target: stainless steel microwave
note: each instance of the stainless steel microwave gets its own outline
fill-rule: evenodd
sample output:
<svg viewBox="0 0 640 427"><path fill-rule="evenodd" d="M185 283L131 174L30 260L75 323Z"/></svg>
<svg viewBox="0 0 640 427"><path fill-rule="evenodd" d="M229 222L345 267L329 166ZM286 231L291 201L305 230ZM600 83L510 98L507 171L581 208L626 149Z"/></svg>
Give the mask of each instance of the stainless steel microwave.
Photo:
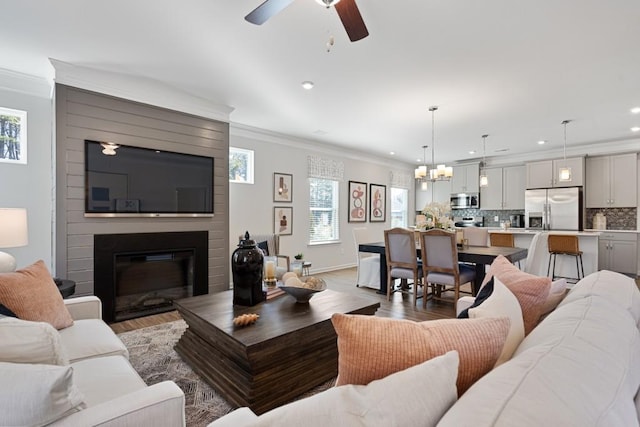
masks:
<svg viewBox="0 0 640 427"><path fill-rule="evenodd" d="M452 194L450 201L452 209L479 209L479 193L459 193L457 194Z"/></svg>

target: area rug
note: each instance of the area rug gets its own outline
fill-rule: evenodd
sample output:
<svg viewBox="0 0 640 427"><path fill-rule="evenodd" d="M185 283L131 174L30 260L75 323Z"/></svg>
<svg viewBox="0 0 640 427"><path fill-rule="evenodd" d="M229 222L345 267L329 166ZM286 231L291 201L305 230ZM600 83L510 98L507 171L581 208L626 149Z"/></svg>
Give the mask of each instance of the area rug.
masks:
<svg viewBox="0 0 640 427"><path fill-rule="evenodd" d="M185 395L185 403L186 425L190 427L198 427L205 426L214 420L232 411L235 407L226 401L194 372L180 357L173 349L174 345L187 327L183 319L119 334L118 335L129 351L131 363L148 386L166 380L172 380L182 389ZM334 379L313 389L301 397L305 397L326 389L333 385Z"/></svg>

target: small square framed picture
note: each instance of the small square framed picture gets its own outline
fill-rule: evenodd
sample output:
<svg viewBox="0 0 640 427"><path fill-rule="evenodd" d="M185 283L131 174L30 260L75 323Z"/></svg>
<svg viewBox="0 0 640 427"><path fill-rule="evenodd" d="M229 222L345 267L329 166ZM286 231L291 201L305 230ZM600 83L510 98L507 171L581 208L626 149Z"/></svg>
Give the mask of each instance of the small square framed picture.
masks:
<svg viewBox="0 0 640 427"><path fill-rule="evenodd" d="M293 178L292 174L278 173L274 173L273 192L273 202L292 202L292 182Z"/></svg>
<svg viewBox="0 0 640 427"><path fill-rule="evenodd" d="M293 220L292 216L293 208L291 207L274 207L274 233L281 235L292 235L292 230Z"/></svg>

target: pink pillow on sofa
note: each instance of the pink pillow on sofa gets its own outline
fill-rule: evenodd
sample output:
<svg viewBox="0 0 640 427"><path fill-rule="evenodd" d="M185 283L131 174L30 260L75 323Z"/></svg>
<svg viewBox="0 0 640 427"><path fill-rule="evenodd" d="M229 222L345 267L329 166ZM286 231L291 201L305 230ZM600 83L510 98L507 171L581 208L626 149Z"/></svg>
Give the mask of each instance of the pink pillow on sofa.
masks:
<svg viewBox="0 0 640 427"><path fill-rule="evenodd" d="M536 326L542 314L543 308L549 295L551 283L551 278L537 276L521 271L507 259L500 254L493 262L483 282L483 285L490 280L495 275L516 297L522 309L525 334L526 335Z"/></svg>

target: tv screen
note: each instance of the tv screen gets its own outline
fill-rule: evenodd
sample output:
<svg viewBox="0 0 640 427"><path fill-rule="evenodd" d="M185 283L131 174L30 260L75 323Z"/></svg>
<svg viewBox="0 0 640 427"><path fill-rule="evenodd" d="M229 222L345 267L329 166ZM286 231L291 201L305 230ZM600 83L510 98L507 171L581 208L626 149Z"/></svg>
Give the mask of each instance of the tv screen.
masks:
<svg viewBox="0 0 640 427"><path fill-rule="evenodd" d="M104 144L96 141L85 140L85 216L213 216L213 186L214 158L210 157L121 145L116 149L105 148Z"/></svg>

